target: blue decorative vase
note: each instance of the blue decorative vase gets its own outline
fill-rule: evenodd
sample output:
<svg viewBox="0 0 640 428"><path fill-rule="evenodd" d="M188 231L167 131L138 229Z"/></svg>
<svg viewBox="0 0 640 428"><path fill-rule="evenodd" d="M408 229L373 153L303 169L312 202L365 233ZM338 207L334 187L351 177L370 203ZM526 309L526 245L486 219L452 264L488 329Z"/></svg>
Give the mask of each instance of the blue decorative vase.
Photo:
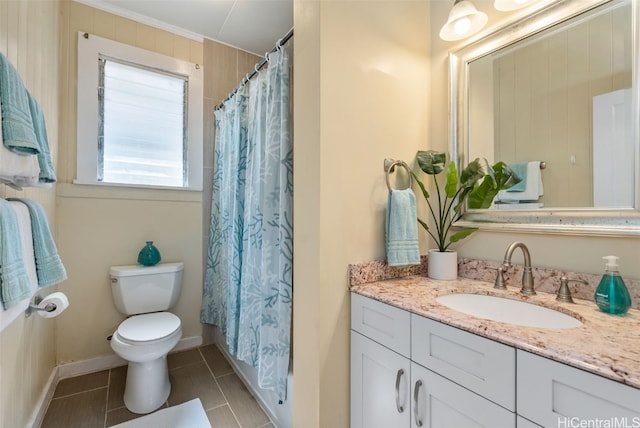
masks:
<svg viewBox="0 0 640 428"><path fill-rule="evenodd" d="M141 249L138 255L138 263L144 266L151 266L155 265L161 261L161 256L159 250L153 245L153 241L146 241L146 245Z"/></svg>

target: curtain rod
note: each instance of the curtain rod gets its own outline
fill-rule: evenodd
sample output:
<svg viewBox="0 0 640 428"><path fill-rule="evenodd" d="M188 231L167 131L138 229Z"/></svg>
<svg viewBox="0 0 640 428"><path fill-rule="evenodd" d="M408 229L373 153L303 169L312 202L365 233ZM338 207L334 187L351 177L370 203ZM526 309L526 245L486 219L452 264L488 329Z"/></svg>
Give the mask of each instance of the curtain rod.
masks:
<svg viewBox="0 0 640 428"><path fill-rule="evenodd" d="M254 70L247 74L237 86L230 93L225 99L214 108L214 110L218 110L223 107L224 103L231 99L237 92L239 88L248 83L251 78L255 76L262 67L267 64L268 60L268 55L277 51L281 47L285 45L293 36L294 29L292 28L280 39L278 40L276 44L272 50L266 53L261 61L254 66Z"/></svg>

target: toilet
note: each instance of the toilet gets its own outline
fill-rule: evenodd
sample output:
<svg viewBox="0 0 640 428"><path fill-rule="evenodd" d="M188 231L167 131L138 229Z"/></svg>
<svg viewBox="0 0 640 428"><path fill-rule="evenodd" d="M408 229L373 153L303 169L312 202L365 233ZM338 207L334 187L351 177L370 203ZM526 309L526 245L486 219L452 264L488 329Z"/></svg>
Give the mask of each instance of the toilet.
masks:
<svg viewBox="0 0 640 428"><path fill-rule="evenodd" d="M184 264L180 262L159 264L149 267L138 265L110 267L110 272L112 293L115 305L119 312L128 316L118 327L111 340L111 347L116 354L129 362L124 397L124 402L128 410L137 414L146 414L158 409L166 402L171 390L167 365L167 355L177 344L182 336L181 321L179 317L166 311L176 305L180 294Z"/></svg>

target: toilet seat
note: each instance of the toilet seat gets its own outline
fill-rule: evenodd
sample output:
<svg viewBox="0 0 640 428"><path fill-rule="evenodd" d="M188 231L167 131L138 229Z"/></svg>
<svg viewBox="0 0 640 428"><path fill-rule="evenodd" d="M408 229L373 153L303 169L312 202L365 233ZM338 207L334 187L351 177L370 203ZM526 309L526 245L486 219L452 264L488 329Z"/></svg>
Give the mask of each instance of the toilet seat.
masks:
<svg viewBox="0 0 640 428"><path fill-rule="evenodd" d="M165 339L173 334L181 328L181 323L180 318L173 314L168 312L158 312L132 316L120 324L117 330L117 334L123 342L131 344L148 344Z"/></svg>

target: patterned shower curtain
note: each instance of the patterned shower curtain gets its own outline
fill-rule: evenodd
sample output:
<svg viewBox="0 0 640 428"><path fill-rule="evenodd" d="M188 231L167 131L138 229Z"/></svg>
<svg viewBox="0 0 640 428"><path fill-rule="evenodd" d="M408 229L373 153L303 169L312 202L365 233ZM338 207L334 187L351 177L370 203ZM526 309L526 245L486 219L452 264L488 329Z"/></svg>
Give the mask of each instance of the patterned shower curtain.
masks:
<svg viewBox="0 0 640 428"><path fill-rule="evenodd" d="M217 325L224 335L230 352L239 359L258 369L259 387L276 391L281 401L286 398L286 383L289 365L292 303L292 280L293 232L292 227L293 163L289 111L289 73L288 56L285 49L280 49L268 56L268 68L245 85L220 109L215 112L216 125L211 224L201 315L202 322Z"/></svg>

